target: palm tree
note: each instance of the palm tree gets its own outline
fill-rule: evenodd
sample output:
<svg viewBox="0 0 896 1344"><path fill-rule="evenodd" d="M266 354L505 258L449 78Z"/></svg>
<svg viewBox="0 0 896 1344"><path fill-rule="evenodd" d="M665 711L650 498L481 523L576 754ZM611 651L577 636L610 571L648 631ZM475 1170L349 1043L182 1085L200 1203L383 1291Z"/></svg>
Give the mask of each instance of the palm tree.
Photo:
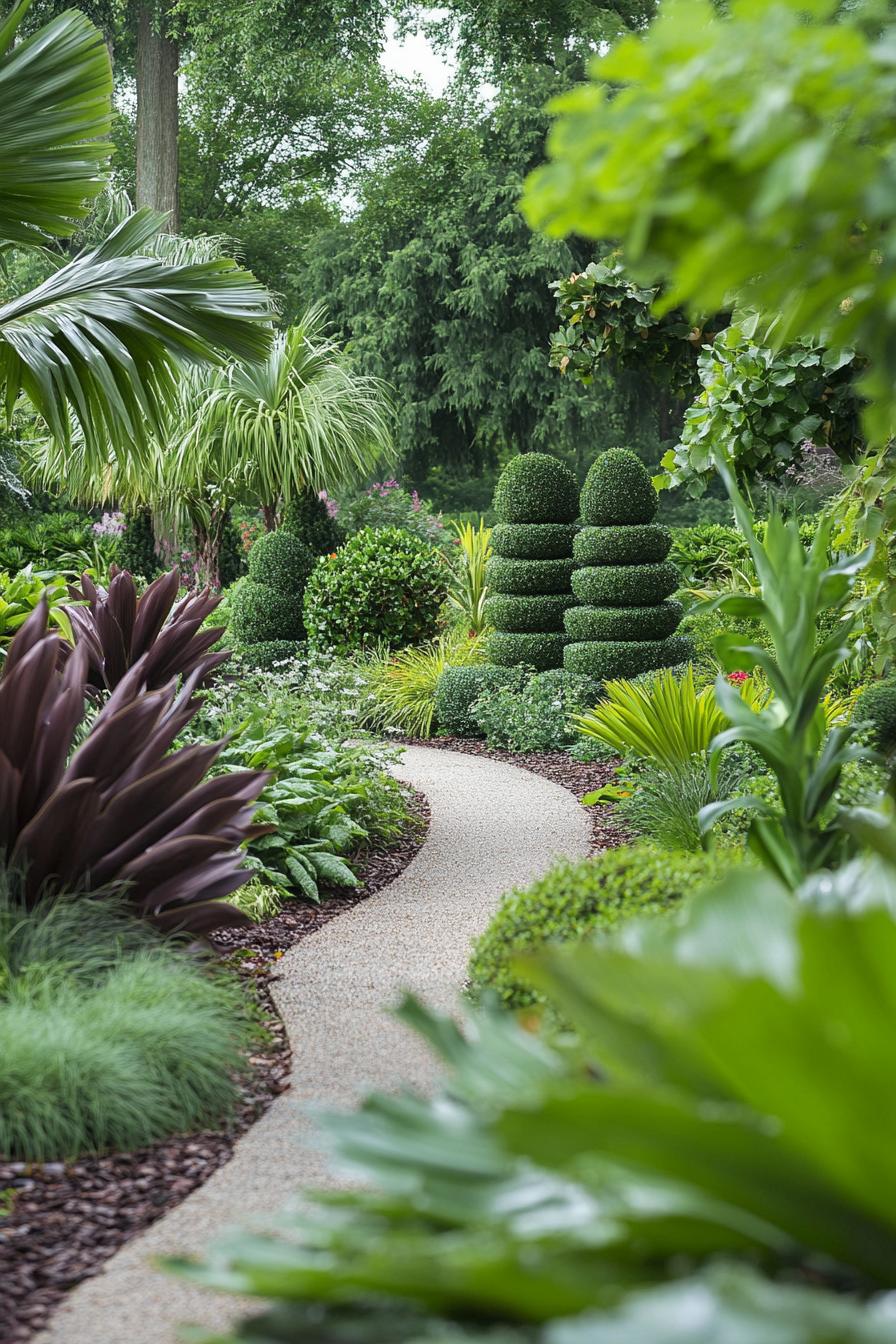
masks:
<svg viewBox="0 0 896 1344"><path fill-rule="evenodd" d="M272 300L262 286L231 260L219 258L183 263L146 254L165 220L147 209L122 220L104 239L60 265L39 286L0 307L0 384L8 417L23 393L62 446L71 442L73 424L88 451L150 454L177 393L180 372L185 365L220 363L226 353L243 360L264 359L271 345ZM85 16L69 10L18 43L15 37L32 0L21 0L0 24L0 247L46 249L53 239L71 238L107 184L112 85L111 62L101 33Z"/></svg>
<svg viewBox="0 0 896 1344"><path fill-rule="evenodd" d="M358 372L339 345L325 334L323 307L314 306L294 325L276 337L265 361L234 363L210 375L195 401L195 411L179 445L176 474L180 487L189 493L198 482L230 482L238 498L261 507L268 530L276 527L279 504L306 490L333 489L366 475L392 457L392 410L385 382Z"/></svg>

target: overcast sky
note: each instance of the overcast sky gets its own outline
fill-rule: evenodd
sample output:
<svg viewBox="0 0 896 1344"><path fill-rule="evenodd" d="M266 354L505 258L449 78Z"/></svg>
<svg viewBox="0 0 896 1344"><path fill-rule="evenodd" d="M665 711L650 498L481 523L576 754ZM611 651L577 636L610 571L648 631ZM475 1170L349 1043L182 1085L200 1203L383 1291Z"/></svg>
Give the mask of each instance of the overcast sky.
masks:
<svg viewBox="0 0 896 1344"><path fill-rule="evenodd" d="M382 57L382 62L386 69L404 77L420 77L434 95L439 95L443 91L453 72L451 64L439 53L435 52L423 34L412 34L400 40L395 37L395 21L390 19L389 26L390 30Z"/></svg>

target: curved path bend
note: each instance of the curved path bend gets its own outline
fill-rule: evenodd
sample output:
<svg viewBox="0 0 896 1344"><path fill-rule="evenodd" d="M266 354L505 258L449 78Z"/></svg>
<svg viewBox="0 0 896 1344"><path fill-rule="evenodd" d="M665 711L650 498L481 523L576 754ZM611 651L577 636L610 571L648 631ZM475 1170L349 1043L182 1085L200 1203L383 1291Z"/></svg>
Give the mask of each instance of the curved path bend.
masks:
<svg viewBox="0 0 896 1344"><path fill-rule="evenodd" d="M453 1010L463 983L471 939L484 929L504 890L540 877L556 856L578 857L589 853L590 831L586 815L569 791L520 768L473 755L429 748L407 747L395 773L429 797L432 819L427 841L407 869L384 891L339 916L289 951L282 960L273 995L288 1031L294 1057L291 1087L240 1140L230 1161L168 1214L117 1252L97 1276L82 1283L60 1306L38 1344L178 1344L178 1325L190 1321L221 1330L246 1305L175 1280L155 1269L152 1258L168 1254L201 1253L225 1228L275 1214L290 1193L304 1186L337 1187L342 1183L316 1145L313 1107L353 1107L369 1090L432 1089L438 1069L425 1048L386 1011L407 988L441 1010Z"/></svg>

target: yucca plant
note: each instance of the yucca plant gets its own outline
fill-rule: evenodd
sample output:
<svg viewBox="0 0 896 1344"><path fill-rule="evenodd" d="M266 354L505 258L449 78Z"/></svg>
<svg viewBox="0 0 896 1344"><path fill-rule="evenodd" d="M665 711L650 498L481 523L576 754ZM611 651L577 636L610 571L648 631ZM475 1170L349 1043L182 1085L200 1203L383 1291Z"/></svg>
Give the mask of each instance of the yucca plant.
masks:
<svg viewBox="0 0 896 1344"><path fill-rule="evenodd" d="M439 679L446 668L481 663L484 658L484 640L479 636L468 636L465 631L444 632L438 639L425 645L408 647L393 654L386 653L379 662L374 664L370 684L378 706L370 717L373 726L396 729L412 737L427 738L432 735L435 717L435 698Z"/></svg>
<svg viewBox="0 0 896 1344"><path fill-rule="evenodd" d="M474 635L482 634L487 627L484 605L488 592L485 575L486 565L491 555L490 539L492 530L480 519L477 529L470 522L453 524L460 550L459 563L448 590L448 602L457 614L459 622Z"/></svg>
<svg viewBox="0 0 896 1344"><path fill-rule="evenodd" d="M82 575L80 588L71 588L71 595L79 604L66 609L76 644L87 652L91 681L99 687L112 691L140 658L144 685L151 690L164 686L175 677L197 675L197 685L205 684L213 670L232 655L230 650L211 651L224 632L224 627L203 628L204 623L221 601L206 588L176 601L181 578L177 567L157 579L139 595L132 575L114 566L108 590L96 586L87 573Z"/></svg>
<svg viewBox="0 0 896 1344"><path fill-rule="evenodd" d="M242 771L203 779L225 744L221 742L170 749L200 707L194 692L202 671L194 670L179 690L173 682L155 691L145 690L145 660L138 660L120 681L73 751L85 712L89 662L85 647L77 646L60 671L60 639L47 631L47 606L42 601L9 646L0 685L0 851L8 865L24 870L24 897L31 904L51 892L88 892L119 886L135 912L164 930L183 929L199 935L244 918L222 899L240 887L251 875L243 866L239 846L260 832L253 824L254 804L269 776L260 771Z"/></svg>

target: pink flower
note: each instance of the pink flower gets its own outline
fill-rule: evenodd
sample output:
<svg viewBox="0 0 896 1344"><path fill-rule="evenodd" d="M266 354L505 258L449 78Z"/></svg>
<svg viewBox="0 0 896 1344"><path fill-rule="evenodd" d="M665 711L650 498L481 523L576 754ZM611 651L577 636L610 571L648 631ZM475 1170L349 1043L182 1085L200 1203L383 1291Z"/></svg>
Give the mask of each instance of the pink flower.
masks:
<svg viewBox="0 0 896 1344"><path fill-rule="evenodd" d="M726 679L731 683L737 685L741 684L749 680L749 673L739 670L728 674Z"/></svg>

